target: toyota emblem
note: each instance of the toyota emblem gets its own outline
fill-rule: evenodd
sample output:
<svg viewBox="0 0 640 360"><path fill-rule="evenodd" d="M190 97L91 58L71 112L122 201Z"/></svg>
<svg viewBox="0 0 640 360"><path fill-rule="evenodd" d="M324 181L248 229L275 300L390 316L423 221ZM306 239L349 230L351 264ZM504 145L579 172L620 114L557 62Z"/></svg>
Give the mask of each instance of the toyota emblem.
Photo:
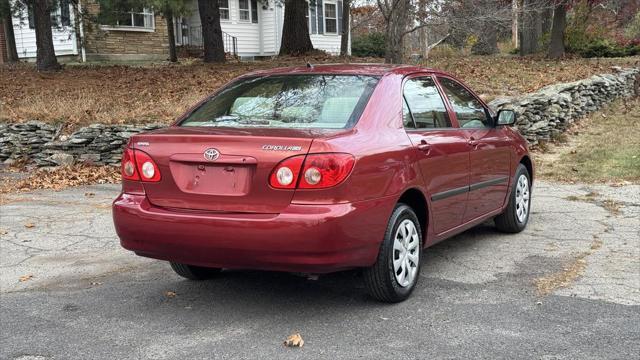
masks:
<svg viewBox="0 0 640 360"><path fill-rule="evenodd" d="M204 151L204 158L209 161L214 161L219 158L220 154L218 150L213 148L210 148Z"/></svg>

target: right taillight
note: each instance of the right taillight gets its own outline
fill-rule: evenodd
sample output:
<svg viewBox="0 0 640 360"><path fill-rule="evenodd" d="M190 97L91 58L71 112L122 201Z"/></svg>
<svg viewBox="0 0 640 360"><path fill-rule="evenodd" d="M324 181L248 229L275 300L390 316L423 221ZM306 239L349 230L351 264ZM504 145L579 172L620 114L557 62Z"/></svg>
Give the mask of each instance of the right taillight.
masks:
<svg viewBox="0 0 640 360"><path fill-rule="evenodd" d="M321 153L317 154L310 154L306 157L302 171L302 175L298 187L306 189L319 189L332 187L337 185L344 181L350 173L355 163L355 159L353 155L345 153Z"/></svg>
<svg viewBox="0 0 640 360"><path fill-rule="evenodd" d="M355 163L355 159L353 155L345 153L316 153L305 155L295 156L284 160L275 167L270 175L269 182L272 187L282 189L293 189L297 188L308 189L320 189L333 187L343 182L350 173Z"/></svg>

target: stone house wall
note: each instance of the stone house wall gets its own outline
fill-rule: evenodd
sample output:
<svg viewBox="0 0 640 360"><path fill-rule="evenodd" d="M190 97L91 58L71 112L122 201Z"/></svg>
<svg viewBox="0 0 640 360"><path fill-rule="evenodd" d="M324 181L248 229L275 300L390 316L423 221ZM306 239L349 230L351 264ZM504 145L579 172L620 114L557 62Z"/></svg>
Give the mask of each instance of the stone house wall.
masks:
<svg viewBox="0 0 640 360"><path fill-rule="evenodd" d="M141 31L122 29L106 29L102 26L97 24L85 24L85 48L88 60L164 60L168 58L169 49L168 34L166 20L156 12L154 17L155 27L153 31ZM97 2L93 0L87 0L84 10L91 15L98 15L100 7Z"/></svg>
<svg viewBox="0 0 640 360"><path fill-rule="evenodd" d="M60 135L60 128L36 121L16 124L0 123L0 162L11 163L24 157L37 166L47 166L64 165L80 162L108 165L119 165L121 158L122 150L131 135L139 132L152 130L164 126L159 124L141 125L113 125L95 124L82 128L70 135ZM640 80L640 68L619 70L614 74L597 75L585 80L548 86L536 92L519 97L493 100L490 104L494 109L505 107L514 109L518 113L517 128L530 143L534 144L541 140L547 140L566 129L574 121L598 109L617 98L634 95L635 88Z"/></svg>

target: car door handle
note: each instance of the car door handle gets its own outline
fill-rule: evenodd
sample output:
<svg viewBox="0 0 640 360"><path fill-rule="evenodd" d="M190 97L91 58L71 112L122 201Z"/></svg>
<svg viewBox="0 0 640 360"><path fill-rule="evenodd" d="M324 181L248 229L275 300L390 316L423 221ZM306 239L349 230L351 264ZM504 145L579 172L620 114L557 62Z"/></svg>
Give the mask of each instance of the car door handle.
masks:
<svg viewBox="0 0 640 360"><path fill-rule="evenodd" d="M432 146L425 141L423 139L420 144L417 145L417 148L422 151L426 152L430 151L430 147Z"/></svg>
<svg viewBox="0 0 640 360"><path fill-rule="evenodd" d="M474 148L478 146L479 142L475 139L474 138L470 138L468 141L468 143L469 145L474 147Z"/></svg>

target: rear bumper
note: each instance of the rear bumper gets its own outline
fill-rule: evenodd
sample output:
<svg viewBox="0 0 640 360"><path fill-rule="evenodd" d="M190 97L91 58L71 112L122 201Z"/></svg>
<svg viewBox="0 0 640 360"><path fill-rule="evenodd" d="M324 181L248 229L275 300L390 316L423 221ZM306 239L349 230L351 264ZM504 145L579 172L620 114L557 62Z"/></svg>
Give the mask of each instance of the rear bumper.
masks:
<svg viewBox="0 0 640 360"><path fill-rule="evenodd" d="M388 219L394 204L390 198L353 203L325 205L290 205L280 214L220 214L170 210L152 206L144 195L121 194L113 203L113 217L116 231L123 247L143 256L199 266L321 273L331 272L356 267L371 266L375 261Z"/></svg>

